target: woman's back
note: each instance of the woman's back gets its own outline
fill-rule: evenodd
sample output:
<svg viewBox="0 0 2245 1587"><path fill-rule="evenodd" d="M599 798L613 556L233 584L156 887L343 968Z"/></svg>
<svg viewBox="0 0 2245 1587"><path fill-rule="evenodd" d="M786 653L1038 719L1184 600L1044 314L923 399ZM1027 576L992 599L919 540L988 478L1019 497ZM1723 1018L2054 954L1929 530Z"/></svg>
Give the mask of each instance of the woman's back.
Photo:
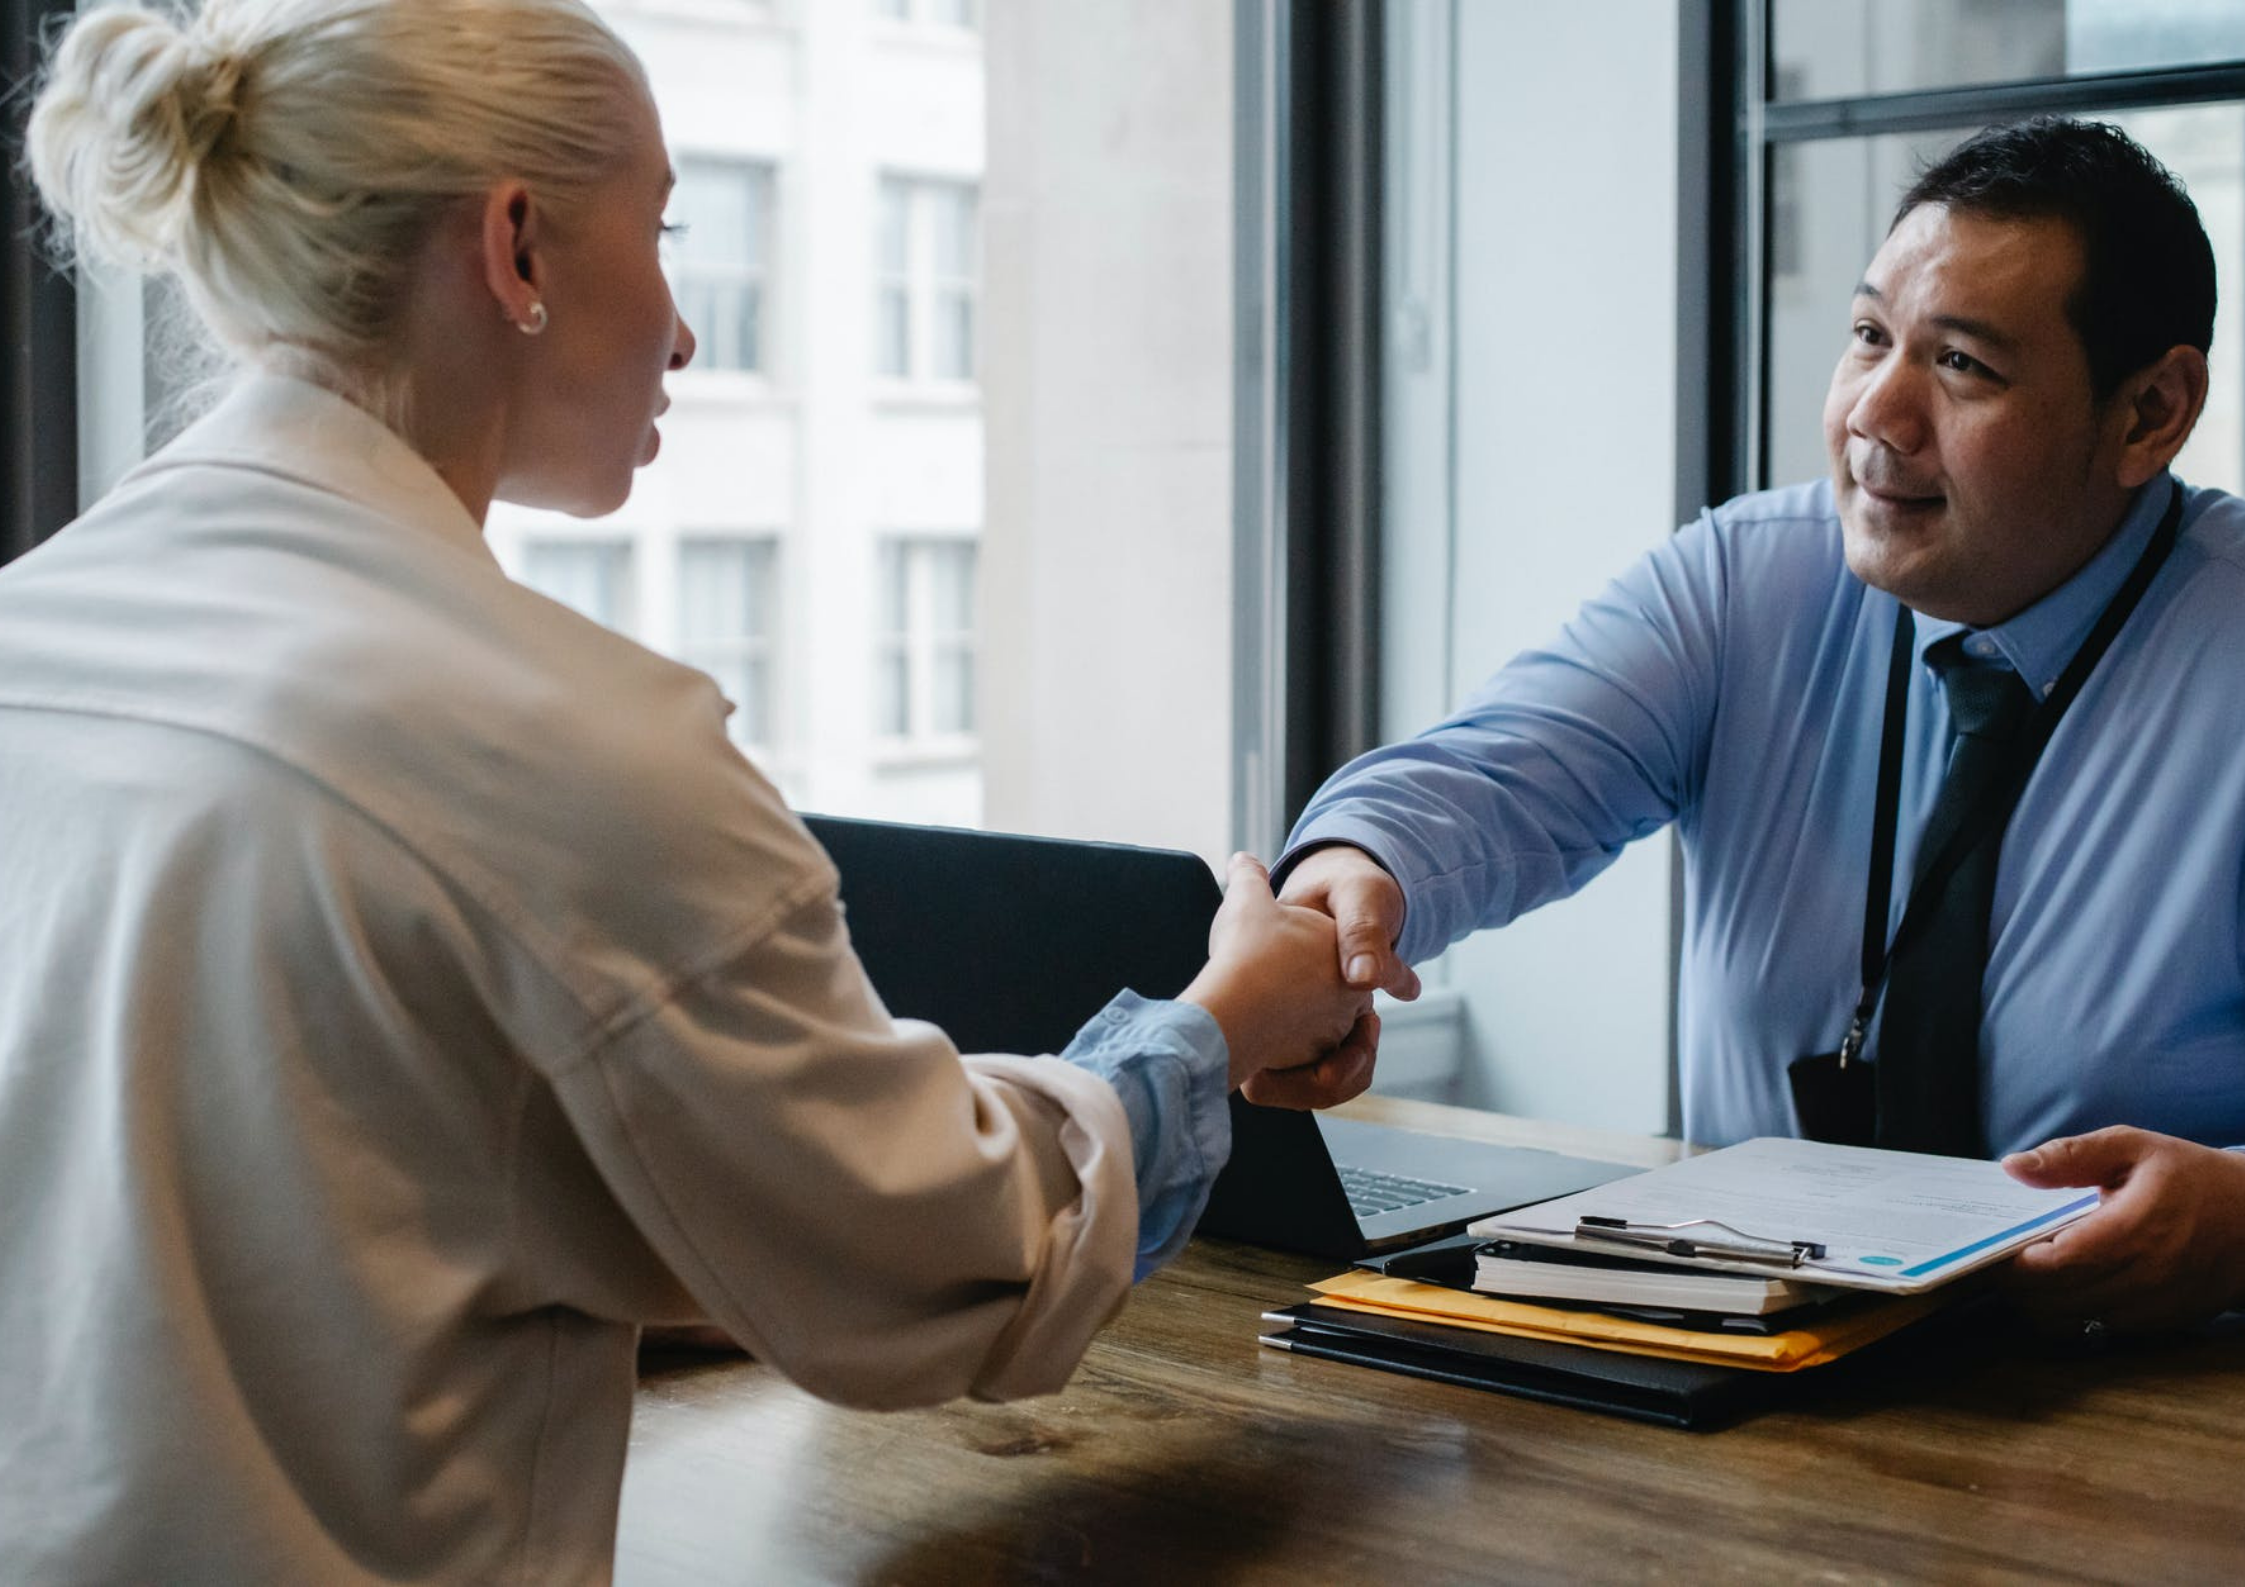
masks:
<svg viewBox="0 0 2245 1587"><path fill-rule="evenodd" d="M434 476L364 414L293 381L257 381L88 517L0 578L0 876L16 906L0 917L0 1153L11 1214L0 1237L0 1349L40 1370L0 1377L0 1424L34 1436L0 1444L11 1547L52 1531L57 1573L100 1577L99 1539L150 1530L227 1574L426 1574L433 1549L451 1574L606 1555L638 1317L697 1312L605 1188L539 1073L569 1062L629 1005L719 950L824 865L723 741L719 700L706 683L506 581ZM537 1530L543 1554L447 1554L452 1535L524 1548L537 1503L567 1497ZM99 1519L108 1496L133 1507L131 1527ZM400 1505L427 1518L411 1533L390 1527Z"/></svg>

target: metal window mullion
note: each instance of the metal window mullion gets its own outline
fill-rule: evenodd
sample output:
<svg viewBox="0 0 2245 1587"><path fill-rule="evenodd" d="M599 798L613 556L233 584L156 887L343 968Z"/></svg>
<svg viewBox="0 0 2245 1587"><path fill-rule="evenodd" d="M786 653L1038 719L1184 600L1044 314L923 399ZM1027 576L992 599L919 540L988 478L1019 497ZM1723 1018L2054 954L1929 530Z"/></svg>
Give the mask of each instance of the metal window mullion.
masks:
<svg viewBox="0 0 2245 1587"><path fill-rule="evenodd" d="M924 741L932 735L932 695L933 560L929 542L920 537L904 541L906 688L906 738L914 742Z"/></svg>
<svg viewBox="0 0 2245 1587"><path fill-rule="evenodd" d="M1282 785L1287 667L1282 618L1289 592L1281 528L1286 514L1289 440L1283 396L1289 377L1287 341L1282 332L1288 309L1289 154L1282 133L1290 113L1290 9L1285 0L1234 0L1234 348L1233 765L1232 834L1234 846L1270 856L1286 831Z"/></svg>
<svg viewBox="0 0 2245 1587"><path fill-rule="evenodd" d="M934 201L928 182L915 181L907 185L906 230L908 294L911 304L907 337L908 378L923 382L934 378L935 318Z"/></svg>
<svg viewBox="0 0 2245 1587"><path fill-rule="evenodd" d="M2196 66L2037 79L1762 105L1756 95L1763 140L1771 143L1861 138L1992 123L2044 112L2068 114L2201 104L2245 99L2245 60Z"/></svg>
<svg viewBox="0 0 2245 1587"><path fill-rule="evenodd" d="M68 274L52 268L39 240L44 218L38 200L20 171L0 187L0 334L4 334L4 353L0 353L0 502L0 563L28 549L75 517L79 509L79 467L76 286ZM20 85L33 80L47 23L74 10L71 0L0 0L0 81ZM9 95L6 147L20 151L30 94Z"/></svg>

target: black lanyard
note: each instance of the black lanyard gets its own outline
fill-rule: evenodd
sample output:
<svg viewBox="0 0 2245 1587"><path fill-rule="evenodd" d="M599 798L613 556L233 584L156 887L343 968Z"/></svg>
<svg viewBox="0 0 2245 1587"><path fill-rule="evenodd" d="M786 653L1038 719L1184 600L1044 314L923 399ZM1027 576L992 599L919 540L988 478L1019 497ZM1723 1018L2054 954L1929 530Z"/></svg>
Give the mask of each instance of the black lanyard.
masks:
<svg viewBox="0 0 2245 1587"><path fill-rule="evenodd" d="M2183 503L2180 482L2174 482L2164 515L2141 555L2060 677L2018 734L2009 763L1936 854L1922 860L1899 924L1890 942L1884 928L1890 905L1909 685L1914 659L1914 625L1909 607L1899 605L1889 668L1860 961L1864 986L1837 1056L1843 1070L1859 1057L1893 957L1922 924L1932 904L1965 857L1990 833L2002 830L2059 720L2135 608L2177 540Z"/></svg>

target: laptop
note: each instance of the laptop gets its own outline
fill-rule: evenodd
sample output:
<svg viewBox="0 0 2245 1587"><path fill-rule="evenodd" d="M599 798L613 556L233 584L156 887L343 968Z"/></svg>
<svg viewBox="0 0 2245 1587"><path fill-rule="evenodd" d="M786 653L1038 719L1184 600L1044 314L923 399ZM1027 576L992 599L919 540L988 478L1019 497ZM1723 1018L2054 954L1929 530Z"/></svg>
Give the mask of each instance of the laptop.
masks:
<svg viewBox="0 0 2245 1587"><path fill-rule="evenodd" d="M1200 971L1221 890L1206 864L1192 853L813 815L805 822L836 864L852 945L892 1015L936 1023L965 1052L1058 1053L1116 992L1127 987L1149 998L1173 998ZM1581 1190L1635 1171L1622 1166L1293 1110L1259 1107L1231 1097L1233 1148L1196 1233L1348 1261L1450 1234L1478 1217Z"/></svg>

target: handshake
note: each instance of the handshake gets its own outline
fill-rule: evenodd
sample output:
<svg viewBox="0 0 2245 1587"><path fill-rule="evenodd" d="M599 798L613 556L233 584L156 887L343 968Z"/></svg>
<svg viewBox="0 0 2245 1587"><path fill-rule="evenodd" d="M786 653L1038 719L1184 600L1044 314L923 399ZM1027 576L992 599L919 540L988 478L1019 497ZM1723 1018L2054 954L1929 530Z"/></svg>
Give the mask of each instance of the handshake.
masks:
<svg viewBox="0 0 2245 1587"><path fill-rule="evenodd" d="M1224 1032L1230 1055L1230 1084L1255 1103L1300 1108L1329 1106L1360 1094L1372 1080L1380 1023L1371 1006L1375 988L1407 1000L1418 995L1418 977L1394 955L1393 943L1402 921L1405 900L1390 875L1358 849L1336 845L1307 854L1290 873L1282 895L1274 898L1265 866L1251 855L1234 855L1228 870L1225 899L1211 927L1208 964L1180 996L1210 1012Z"/></svg>

